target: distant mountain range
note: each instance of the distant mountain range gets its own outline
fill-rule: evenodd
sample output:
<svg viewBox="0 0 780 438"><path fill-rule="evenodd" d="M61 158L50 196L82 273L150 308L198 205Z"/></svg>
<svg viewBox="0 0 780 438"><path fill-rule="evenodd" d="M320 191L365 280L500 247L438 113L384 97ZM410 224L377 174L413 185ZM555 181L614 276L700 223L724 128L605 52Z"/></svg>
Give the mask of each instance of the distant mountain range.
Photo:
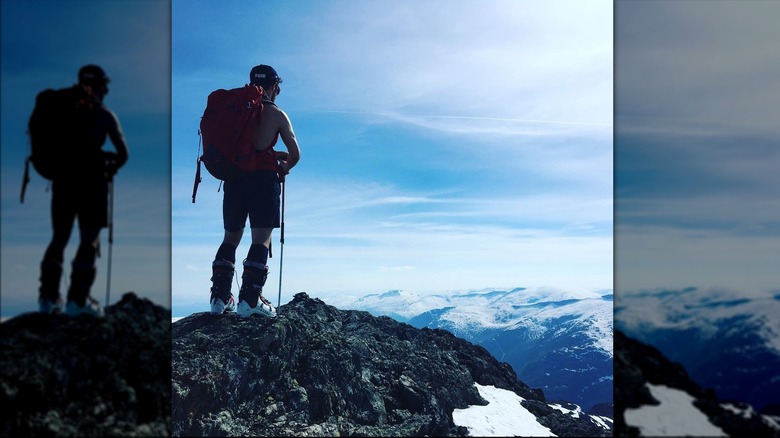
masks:
<svg viewBox="0 0 780 438"><path fill-rule="evenodd" d="M659 290L619 295L615 305L616 328L633 338L655 347L672 361L681 363L694 381L700 385L714 389L719 399L750 403L758 410L778 409L780 395L780 292L751 296L731 290L687 288L680 290Z"/></svg>
<svg viewBox="0 0 780 438"><path fill-rule="evenodd" d="M427 295L397 290L332 303L340 308L367 311L375 315L385 315L418 328L428 327L446 329L457 336L484 347L499 360L510 364L522 380L533 387L542 388L548 400L568 400L586 408L603 403L611 405L613 396L612 359L613 306L611 290L601 291L577 290L541 287L504 290L486 290Z"/></svg>

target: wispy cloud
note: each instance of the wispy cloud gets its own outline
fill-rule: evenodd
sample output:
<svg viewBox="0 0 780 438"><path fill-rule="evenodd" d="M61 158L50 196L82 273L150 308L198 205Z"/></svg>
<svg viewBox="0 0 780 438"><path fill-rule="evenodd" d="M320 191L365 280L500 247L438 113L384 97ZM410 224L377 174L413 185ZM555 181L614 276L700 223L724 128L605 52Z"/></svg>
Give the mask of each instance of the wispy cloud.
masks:
<svg viewBox="0 0 780 438"><path fill-rule="evenodd" d="M412 266L405 265L403 266L382 266L381 265L380 270L384 272L399 272L412 270L416 269Z"/></svg>
<svg viewBox="0 0 780 438"><path fill-rule="evenodd" d="M432 115L406 114L402 114L390 112L381 113L371 112L343 111L326 110L324 112L340 113L347 114L375 115L384 117L402 119L402 118L443 119L466 120L501 121L534 124L572 125L596 126L612 128L612 123L594 122L562 121L550 120L532 120L512 118L490 117L466 116Z"/></svg>
<svg viewBox="0 0 780 438"><path fill-rule="evenodd" d="M605 43L611 22L611 4L604 3L605 8L583 8L575 2L548 4L519 4L515 2L494 2L476 11L465 2L461 8L449 2L446 8L437 3L418 4L413 8L398 8L396 4L354 5L346 16L337 7L323 13L327 17L333 14L332 20L319 19L307 26L318 38L311 40L316 46L304 56L308 67L297 73L305 83L315 83L323 70L335 78L350 79L333 81L329 89L339 96L338 100L313 101L309 104L328 110L372 112L396 111L403 114L427 114L470 117L488 115L494 119L549 120L612 123L611 99L599 91L611 82L611 45ZM578 20L588 21L593 24L585 30ZM397 65L388 65L388 60L404 60Z"/></svg>
<svg viewBox="0 0 780 438"><path fill-rule="evenodd" d="M398 111L390 112L379 112L332 110L324 110L323 113L329 113L371 116L386 123L399 122L413 126L447 133L506 138L515 136L532 137L585 137L604 136L611 132L613 123L601 122L553 120L538 120L502 117L413 114L409 114Z"/></svg>

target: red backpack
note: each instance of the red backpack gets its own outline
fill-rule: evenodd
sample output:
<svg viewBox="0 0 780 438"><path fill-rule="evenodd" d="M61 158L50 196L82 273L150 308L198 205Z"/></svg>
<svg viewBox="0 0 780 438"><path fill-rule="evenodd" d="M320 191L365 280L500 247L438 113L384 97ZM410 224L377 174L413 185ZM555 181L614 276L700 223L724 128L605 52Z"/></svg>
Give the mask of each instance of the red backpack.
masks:
<svg viewBox="0 0 780 438"><path fill-rule="evenodd" d="M203 155L198 158L196 175L192 198L194 203L198 185L200 181L200 162L204 164L209 173L216 178L223 181L237 178L254 171L264 169L278 171L278 163L272 145L262 151L255 150L253 139L254 125L260 122L264 108L262 87L255 85L246 85L240 88L228 89L218 89L209 94L206 108L201 119L199 133L202 139Z"/></svg>

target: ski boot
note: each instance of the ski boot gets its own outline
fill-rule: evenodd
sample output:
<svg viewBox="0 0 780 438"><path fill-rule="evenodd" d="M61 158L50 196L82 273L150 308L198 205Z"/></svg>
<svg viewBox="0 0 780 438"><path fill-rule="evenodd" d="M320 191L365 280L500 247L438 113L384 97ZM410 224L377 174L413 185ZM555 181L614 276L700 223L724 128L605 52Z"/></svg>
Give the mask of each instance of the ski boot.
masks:
<svg viewBox="0 0 780 438"><path fill-rule="evenodd" d="M96 275L96 268L92 265L74 261L72 265L71 282L67 296L66 313L73 317L84 314L96 317L104 317L104 311L97 300L88 295Z"/></svg>
<svg viewBox="0 0 780 438"><path fill-rule="evenodd" d="M54 260L44 259L41 263L40 268L41 272L38 304L40 313L48 314L57 313L61 313L63 309L63 304L59 289L62 272L62 263Z"/></svg>
<svg viewBox="0 0 780 438"><path fill-rule="evenodd" d="M227 260L215 260L212 265L212 275L211 279L212 283L210 303L210 311L214 314L221 314L225 312L230 312L235 310L235 301L231 292L231 288L234 274L234 264Z"/></svg>
<svg viewBox="0 0 780 438"><path fill-rule="evenodd" d="M243 262L244 270L242 276L242 286L239 295L238 315L242 317L248 317L254 314L259 314L265 316L272 317L276 317L276 310L268 300L262 295L262 288L266 281L268 273L268 267L261 263L246 260Z"/></svg>

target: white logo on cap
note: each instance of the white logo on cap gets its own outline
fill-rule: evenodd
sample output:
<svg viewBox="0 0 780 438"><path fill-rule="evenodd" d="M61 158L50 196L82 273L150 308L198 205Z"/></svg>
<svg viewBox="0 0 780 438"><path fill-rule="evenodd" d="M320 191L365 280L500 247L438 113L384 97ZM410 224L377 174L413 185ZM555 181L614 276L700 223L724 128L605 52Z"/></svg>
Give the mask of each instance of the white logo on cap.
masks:
<svg viewBox="0 0 780 438"><path fill-rule="evenodd" d="M255 76L255 78L264 78L262 79L266 78L266 74L262 73L256 73Z"/></svg>

